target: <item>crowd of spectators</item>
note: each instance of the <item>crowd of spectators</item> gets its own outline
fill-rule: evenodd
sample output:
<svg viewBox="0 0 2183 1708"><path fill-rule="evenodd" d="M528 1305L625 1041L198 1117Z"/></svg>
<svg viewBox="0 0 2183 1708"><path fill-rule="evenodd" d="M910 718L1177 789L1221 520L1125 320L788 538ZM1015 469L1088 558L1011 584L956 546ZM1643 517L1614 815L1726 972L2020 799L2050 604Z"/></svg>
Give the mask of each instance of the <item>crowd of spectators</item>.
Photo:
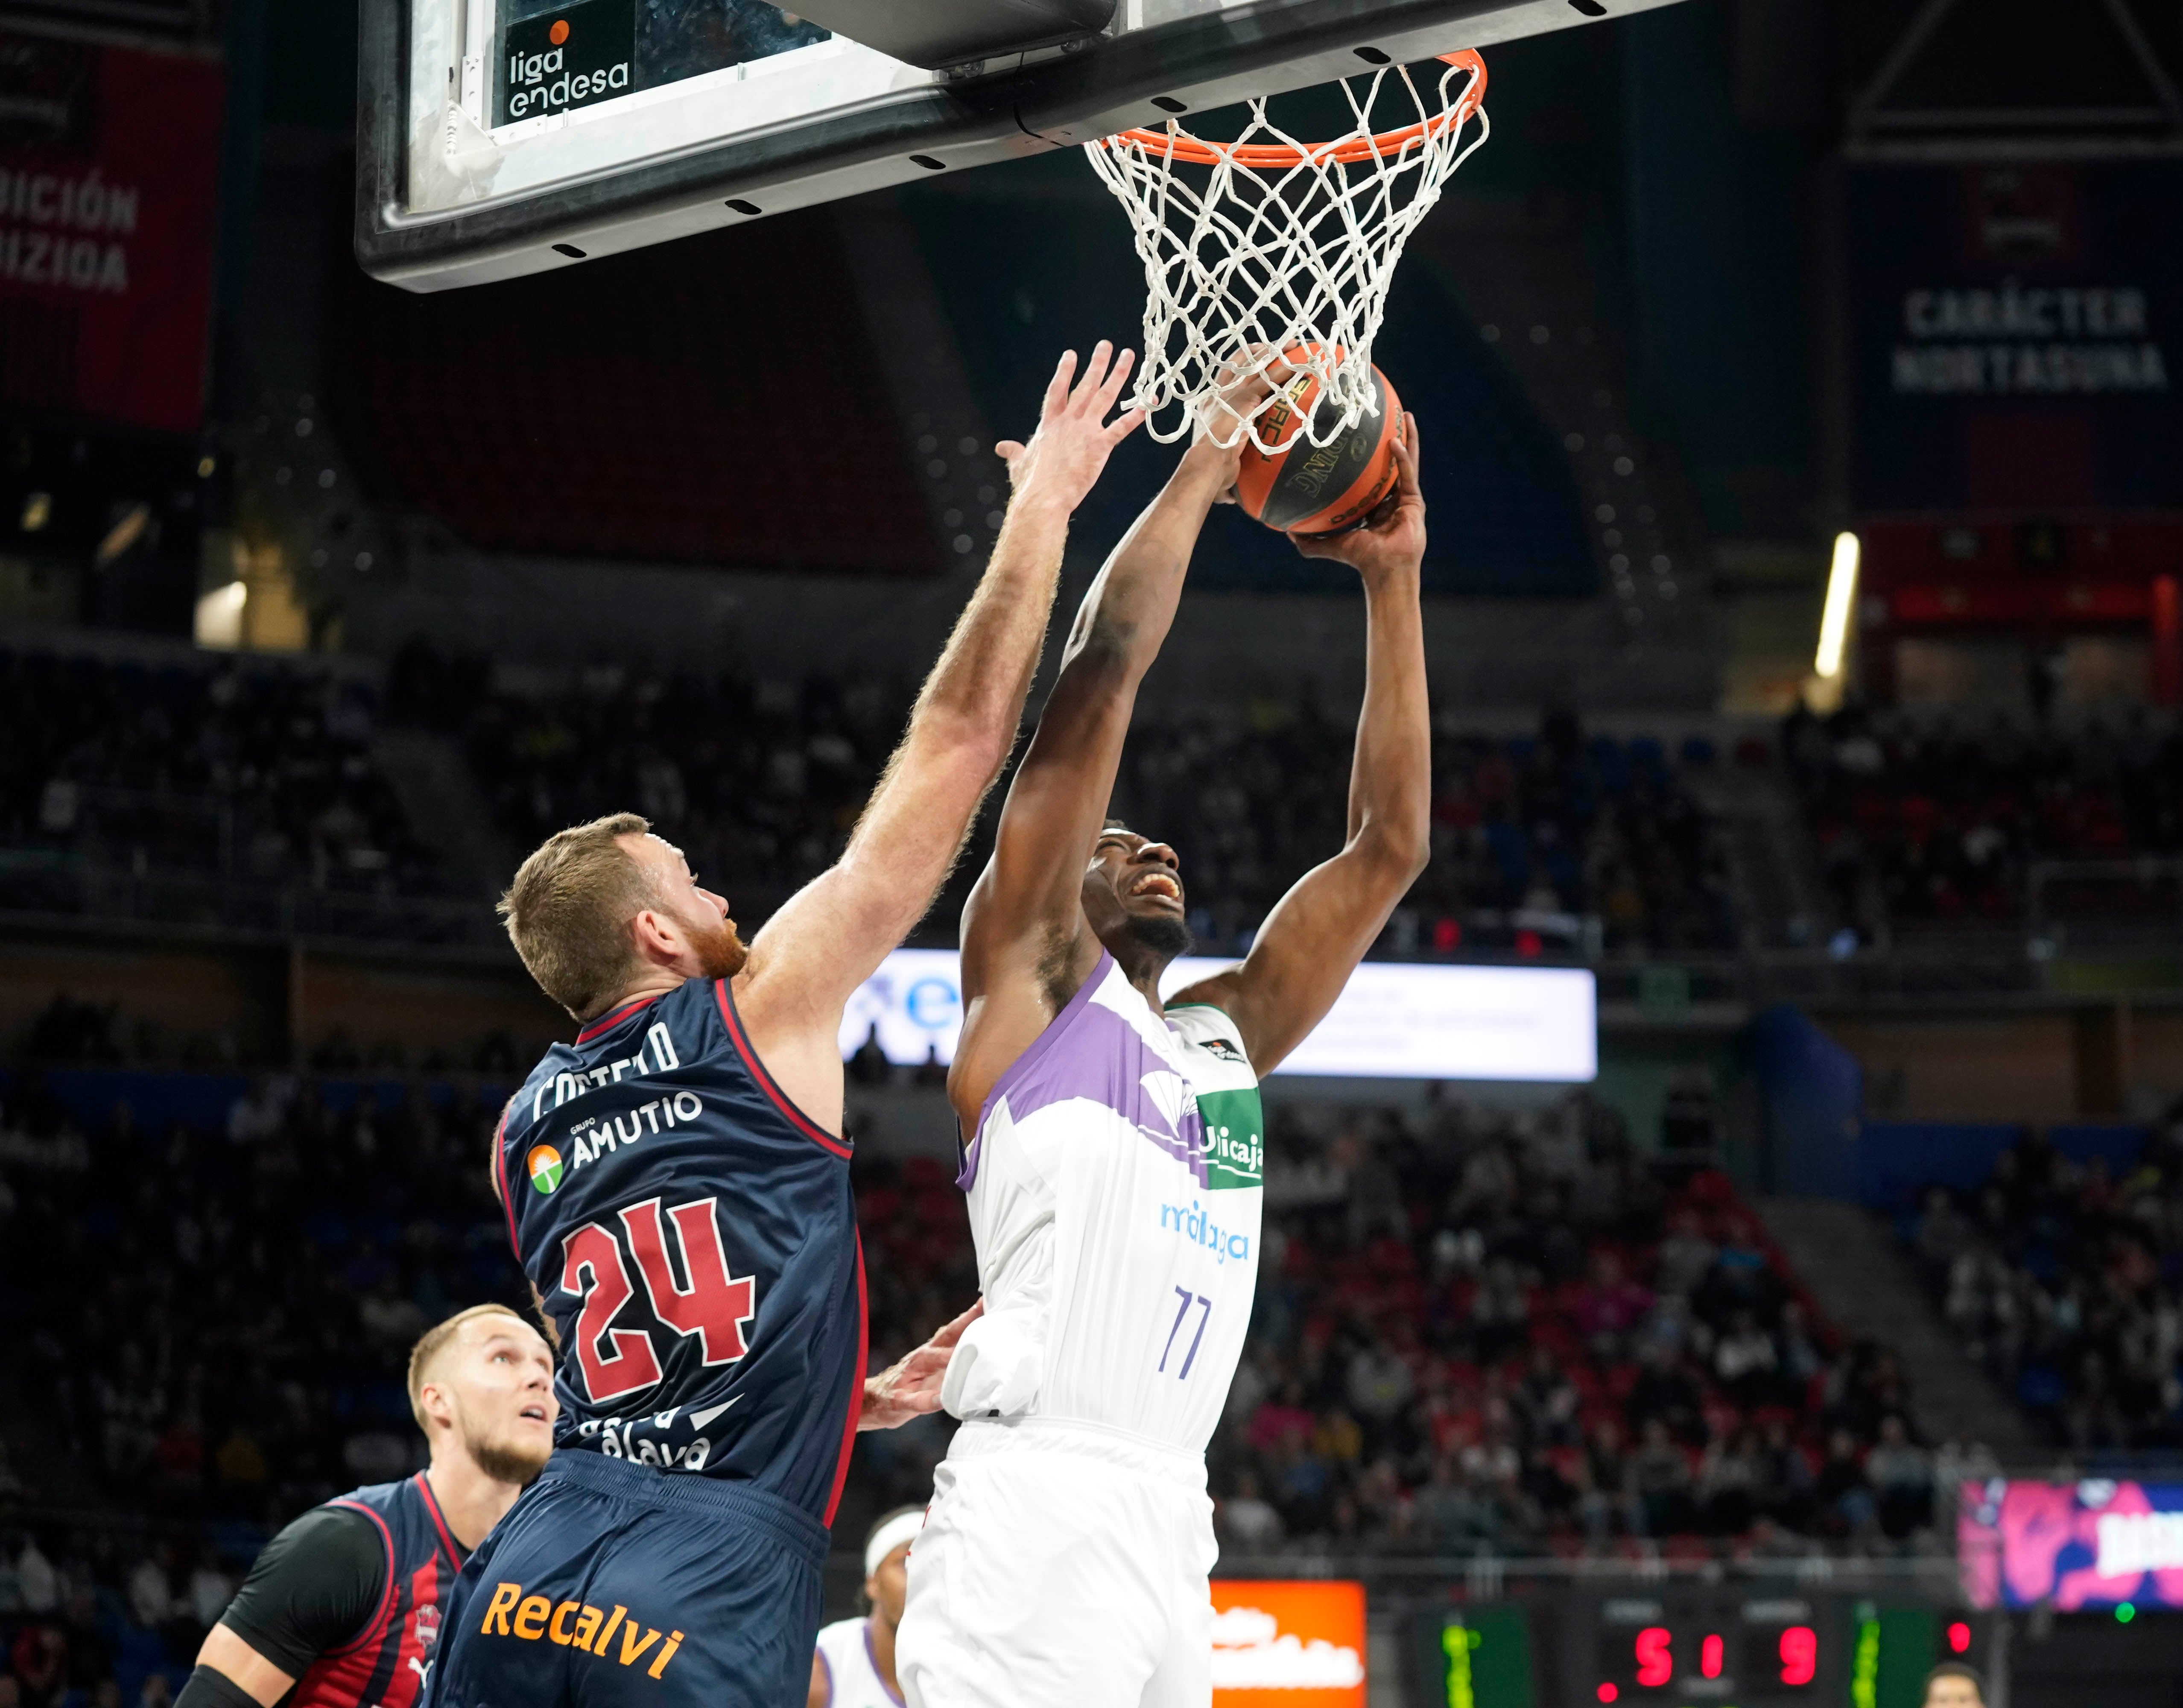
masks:
<svg viewBox="0 0 2183 1708"><path fill-rule="evenodd" d="M72 855L139 880L214 876L254 887L417 899L439 893L439 875L372 754L380 698L362 682L275 664L118 662L35 653L0 653L0 717L13 737L0 754L0 845ZM790 681L590 666L553 693L495 689L490 661L415 641L390 661L386 715L458 740L481 804L512 847L527 848L564 825L614 809L642 811L753 919L836 860L907 720L916 685L878 676ZM1681 771L1712 762L1703 740L1672 759L1658 741L1587 737L1570 715L1550 715L1533 737L1483 736L1445 712L1436 720L1433 862L1391 925L1381 952L1408 955L1485 950L1686 953L1733 948L1736 930L1723 856ZM1193 902L1193 929L1210 949L1242 944L1291 882L1341 845L1353 726L1305 695L1144 725L1135 734L1115 794L1116 809L1179 848ZM16 862L0 901L70 910L87 905L81 873ZM930 919L935 940L947 939L981 853L978 840Z"/></svg>
<svg viewBox="0 0 2183 1708"><path fill-rule="evenodd" d="M13 1664L25 1701L50 1701L54 1676L91 1694L164 1664L176 1681L259 1540L301 1510L347 1488L405 1474L419 1453L402 1380L408 1344L448 1310L486 1298L519 1299L519 1288L477 1157L492 1112L480 1096L410 1093L397 1101L305 1081L267 1080L239 1098L219 1129L138 1117L129 1102L86 1125L26 1071L0 1110L0 1295L17 1403L111 1510L136 1516L137 1528L31 1526L0 1544L17 1566L0 1566L0 1622L17 1619ZM48 1565L58 1588L20 1563L25 1548Z"/></svg>
<svg viewBox="0 0 2183 1708"><path fill-rule="evenodd" d="M1491 947L1558 931L1583 940L1583 921L1597 921L1597 944L1611 951L1690 952L1733 949L1736 932L1725 863L1709 821L1658 740L1586 737L1573 715L1549 713L1535 736L1502 737L1467 730L1459 715L1444 710L1435 716L1432 861L1391 926L1388 947L1398 954L1456 950L1482 932ZM1136 827L1173 843L1182 855L1199 937L1224 944L1252 930L1297 877L1341 847L1346 821L1354 720L1329 714L1308 693L1290 704L1260 700L1230 715L1142 724L1134 732L1115 792L1115 806ZM1683 764L1711 765L1714 751L1702 740L1686 744Z"/></svg>
<svg viewBox="0 0 2183 1708"><path fill-rule="evenodd" d="M20 851L81 856L98 867L145 876L202 876L264 885L414 895L433 890L434 868L371 754L376 697L367 684L319 670L232 661L150 663L0 649L0 845ZM35 907L54 880L35 861L12 864L7 899Z"/></svg>
<svg viewBox="0 0 2183 1708"><path fill-rule="evenodd" d="M482 660L451 659L415 642L394 663L388 690L395 715L461 729L482 793L509 839L527 847L569 822L632 806L650 818L744 904L783 895L834 860L905 724L915 685L879 678L758 682L592 667L557 693L489 693ZM1586 736L1571 715L1549 715L1535 737L1486 737L1445 712L1436 720L1433 863L1391 926L1383 951L1404 954L1530 947L1687 953L1733 948L1736 932L1725 862L1708 821L1661 743ZM1342 843L1354 726L1306 693L1291 701L1257 700L1228 713L1140 722L1126 752L1113 805L1136 826L1177 847L1200 943L1225 949L1245 942L1290 884ZM963 890L981 854L975 837L972 854L931 918L950 941ZM1680 765L1711 764L1709 745L1686 743Z"/></svg>
<svg viewBox="0 0 2183 1708"><path fill-rule="evenodd" d="M1596 1551L1635 1548L1796 1556L1822 1538L1858 1548L1921 1547L1932 1535L1936 1455L1913 1436L1906 1374L1886 1348L1836 1342L1722 1174L1640 1160L1610 1110L1578 1096L1520 1119L1450 1103L1420 1121L1389 1112L1346 1125L1323 1143L1277 1119L1269 1150L1267 1215L1256 1322L1211 1456L1225 1545L1247 1555L1297 1543L1358 1553Z"/></svg>
<svg viewBox="0 0 2183 1708"><path fill-rule="evenodd" d="M2114 860L2183 853L2183 731L2137 710L2119 728L2096 720L2073 729L2051 720L2029 727L2000 716L1983 729L1850 706L1825 719L1800 708L1784 724L1781 752L1802 798L1839 917L1867 941L1880 941L1891 925L1919 921L2014 921L2025 915L2031 863L2055 860ZM2173 888L2150 905L2174 911Z"/></svg>
<svg viewBox="0 0 2183 1708"><path fill-rule="evenodd" d="M1518 1552L1656 1546L1794 1556L1815 1541L1909 1546L1931 1522L1936 1457L1908 1434L1905 1376L1885 1348L1837 1344L1718 1171L1638 1157L1614 1113L1582 1093L1520 1115L1447 1100L1421 1116L1383 1110L1320 1129L1275 1107L1257 1316L1210 1457L1223 1544L1232 1551ZM180 1670L263 1538L301 1510L350 1486L401 1476L421 1460L401 1377L414 1336L456 1306L523 1294L479 1158L499 1092L484 1087L262 1078L206 1125L157 1115L160 1086L87 1123L25 1070L0 1104L0 1294L16 1408L114 1516L96 1527L48 1520L0 1462L0 1643L21 1702L149 1703ZM938 1159L863 1154L856 1164L875 1365L896 1358L975 1297L976 1271L962 1197ZM885 1506L925 1498L953 1425L941 1417L860 1438L841 1518L847 1535Z"/></svg>
<svg viewBox="0 0 2183 1708"><path fill-rule="evenodd" d="M2073 1160L2035 1127L1997 1157L1991 1177L1969 1193L1934 1186L1902 1227L1928 1283L1972 1355L2014 1394L2054 1443L2079 1451L2183 1448L2183 1101L2150 1131L2145 1149L2133 1165L2116 1169L2102 1156Z"/></svg>
<svg viewBox="0 0 2183 1708"><path fill-rule="evenodd" d="M835 861L906 723L915 687L878 677L753 682L735 676L656 675L605 664L581 670L567 693L481 693L472 698L461 736L481 800L511 843L525 849L569 824L616 810L637 810L681 847L703 880L731 896L743 918L753 918ZM431 680L414 648L404 661L400 707Z"/></svg>
<svg viewBox="0 0 2183 1708"><path fill-rule="evenodd" d="M102 1524L47 1522L53 1490L32 1510L0 1441L0 1705L137 1701L153 1674L177 1683L263 1538L303 1509L353 1486L407 1475L423 1458L403 1383L408 1349L425 1327L467 1304L527 1298L480 1161L505 1086L380 1086L307 1077L258 1080L212 1126L142 1116L128 1103L86 1124L25 1070L0 1099L0 1329L12 1350L0 1411L19 1407L108 1510ZM977 1290L960 1192L936 1164L859 1160L874 1357L892 1359L965 1305ZM909 1485L926 1490L947 1434L929 1424L897 1436L864 1435L842 1521L851 1535Z"/></svg>

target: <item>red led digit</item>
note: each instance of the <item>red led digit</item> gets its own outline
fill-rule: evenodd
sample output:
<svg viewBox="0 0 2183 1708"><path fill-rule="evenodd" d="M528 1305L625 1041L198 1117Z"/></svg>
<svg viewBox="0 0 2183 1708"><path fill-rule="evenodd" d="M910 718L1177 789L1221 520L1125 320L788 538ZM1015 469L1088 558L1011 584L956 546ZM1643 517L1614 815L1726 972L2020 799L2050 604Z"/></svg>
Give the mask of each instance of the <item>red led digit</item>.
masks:
<svg viewBox="0 0 2183 1708"><path fill-rule="evenodd" d="M1815 1674L1818 1648L1816 1634L1812 1627L1799 1626L1786 1628L1780 1634L1778 1650L1781 1664L1780 1681L1784 1685L1797 1686L1810 1684Z"/></svg>
<svg viewBox="0 0 2183 1708"><path fill-rule="evenodd" d="M1950 1623L1947 1633L1949 1648L1952 1653L1959 1655L1967 1652L1970 1647L1972 1634L1969 1624L1961 1621Z"/></svg>
<svg viewBox="0 0 2183 1708"><path fill-rule="evenodd" d="M1641 1629L1635 1637L1635 1655L1637 1665L1636 1683L1647 1688L1661 1688L1671 1682L1674 1673L1670 1630L1657 1627Z"/></svg>
<svg viewBox="0 0 2183 1708"><path fill-rule="evenodd" d="M1611 1682L1603 1682L1597 1688L1596 1694L1598 1700L1605 1704L1613 1704L1618 1700L1619 1693L1617 1685Z"/></svg>
<svg viewBox="0 0 2183 1708"><path fill-rule="evenodd" d="M1703 1638L1701 1647L1700 1670L1702 1676L1708 1679L1719 1677L1723 1670L1724 1639L1718 1634L1709 1633Z"/></svg>

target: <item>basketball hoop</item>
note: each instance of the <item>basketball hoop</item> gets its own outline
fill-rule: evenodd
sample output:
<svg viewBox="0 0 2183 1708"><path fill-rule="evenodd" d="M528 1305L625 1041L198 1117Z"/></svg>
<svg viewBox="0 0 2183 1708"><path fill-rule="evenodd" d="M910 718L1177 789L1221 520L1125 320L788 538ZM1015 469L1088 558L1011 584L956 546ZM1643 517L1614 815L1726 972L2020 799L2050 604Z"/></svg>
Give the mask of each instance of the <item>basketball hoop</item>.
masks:
<svg viewBox="0 0 2183 1708"><path fill-rule="evenodd" d="M1317 378L1320 401L1302 425L1306 439L1319 447L1351 429L1372 406L1371 348L1384 312L1386 292L1408 236L1437 200L1445 181L1487 136L1485 64L1475 51L1441 55L1446 69L1429 93L1402 66L1341 81L1355 123L1347 134L1316 144L1297 141L1268 119L1264 99L1252 99L1244 133L1232 142L1202 140L1171 121L1161 130L1134 129L1085 145L1092 164L1128 213L1148 283L1142 353L1131 405L1147 409L1151 436L1169 442L1188 432L1217 380L1281 371L1242 428L1262 452L1275 448L1258 435L1258 416L1298 374ZM1383 94L1409 123L1375 130L1373 114Z"/></svg>

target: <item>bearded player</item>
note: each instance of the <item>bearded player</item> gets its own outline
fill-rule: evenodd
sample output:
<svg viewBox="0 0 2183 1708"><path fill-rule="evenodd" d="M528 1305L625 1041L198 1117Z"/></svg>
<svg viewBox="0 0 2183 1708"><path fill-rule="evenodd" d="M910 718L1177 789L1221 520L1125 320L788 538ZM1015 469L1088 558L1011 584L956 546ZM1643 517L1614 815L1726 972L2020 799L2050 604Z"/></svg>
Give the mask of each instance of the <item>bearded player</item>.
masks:
<svg viewBox="0 0 2183 1708"><path fill-rule="evenodd" d="M421 1692L439 1632L442 1599L465 1560L547 1461L558 1406L552 1390L553 1359L536 1330L506 1307L490 1304L463 1311L428 1331L414 1347L407 1375L410 1405L430 1449L427 1470L401 1482L360 1488L315 1509L287 1526L260 1553L236 1596L206 1638L175 1708L409 1708Z"/></svg>
<svg viewBox="0 0 2183 1708"><path fill-rule="evenodd" d="M679 852L627 814L560 832L525 860L503 905L511 937L537 984L580 1021L574 1043L551 1049L507 1107L493 1154L511 1241L557 1335L561 1412L552 1461L468 1566L452 1604L432 1699L452 1708L547 1708L560 1703L776 1708L804 1693L821 1607L820 1570L856 1432L933 1410L948 1349L975 1308L892 1370L867 1379L863 1266L850 1188L838 1034L844 1003L925 913L1011 748L1043 637L1069 517L1139 414L1108 419L1131 363L1102 343L1073 389L1074 354L1059 364L1030 444L1003 443L1014 495L992 559L838 864L787 901L745 949L719 896L701 887Z"/></svg>
<svg viewBox="0 0 2183 1708"><path fill-rule="evenodd" d="M1215 1555L1203 1455L1246 1336L1258 1255L1263 1129L1257 1085L1321 1020L1425 863L1428 849L1429 729L1419 604L1424 509L1416 482L1414 422L1404 420L1396 505L1375 526L1296 542L1304 554L1349 563L1364 581L1369 643L1342 851L1303 877L1264 922L1245 960L1160 1001L1161 975L1189 945L1180 864L1173 848L1105 817L1138 685L1166 637L1203 519L1236 481L1238 458L1203 434L1097 578L1075 621L1060 675L1005 802L994 854L964 914L962 974L967 1016L948 1086L969 1147L963 1166L986 1309L954 1350L942 1401L964 1422L937 1473L930 1515L911 1555L898 1663L912 1708L1203 1707L1210 1695L1208 1569Z"/></svg>
<svg viewBox="0 0 2183 1708"><path fill-rule="evenodd" d="M869 1612L826 1625L818 1633L806 1708L898 1708L903 1700L896 1666L896 1644L906 1592L907 1560L925 1516L923 1506L909 1506L886 1514L872 1526L865 1541L864 1596Z"/></svg>

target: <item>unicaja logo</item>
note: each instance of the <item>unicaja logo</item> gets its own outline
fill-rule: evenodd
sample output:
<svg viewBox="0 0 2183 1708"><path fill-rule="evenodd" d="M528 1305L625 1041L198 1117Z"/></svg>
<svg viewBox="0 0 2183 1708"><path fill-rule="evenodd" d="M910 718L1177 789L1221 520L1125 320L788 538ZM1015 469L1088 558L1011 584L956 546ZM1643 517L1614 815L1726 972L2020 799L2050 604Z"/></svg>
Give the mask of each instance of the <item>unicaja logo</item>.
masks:
<svg viewBox="0 0 2183 1708"><path fill-rule="evenodd" d="M563 1177L563 1160L558 1151L551 1145L539 1144L528 1152L526 1168L531 1185L542 1196L550 1194L557 1188Z"/></svg>

